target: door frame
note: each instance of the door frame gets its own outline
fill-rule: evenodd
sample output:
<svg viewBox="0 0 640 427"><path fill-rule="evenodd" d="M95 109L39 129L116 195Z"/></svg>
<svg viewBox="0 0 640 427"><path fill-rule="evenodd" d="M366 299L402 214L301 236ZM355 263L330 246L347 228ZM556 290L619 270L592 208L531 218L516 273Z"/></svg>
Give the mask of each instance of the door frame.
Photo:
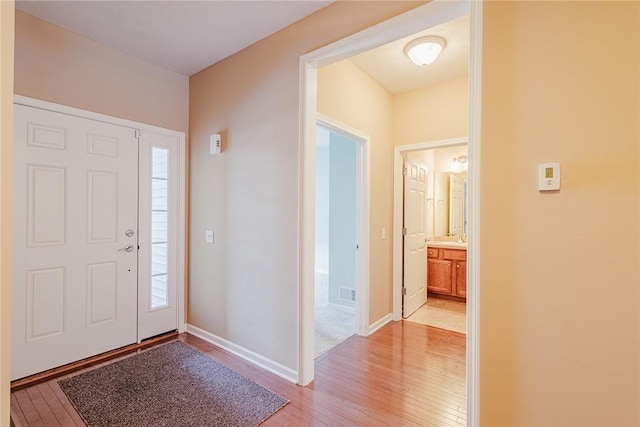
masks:
<svg viewBox="0 0 640 427"><path fill-rule="evenodd" d="M298 339L298 384L307 385L314 379L313 312L314 293L315 162L315 135L317 88L317 69L453 19L468 13L470 17L469 111L468 131L469 163L469 239L467 311L467 412L469 425L479 425L479 296L480 224L479 219L481 80L482 52L482 2L471 0L434 0L424 5L300 57L300 98L299 105L300 131L298 176L299 180L299 243L298 278L299 282Z"/></svg>
<svg viewBox="0 0 640 427"><path fill-rule="evenodd" d="M402 233L404 214L404 177L403 173L404 163L404 156L406 153L425 150L468 145L468 138L464 137L399 146L394 147L394 159L393 174L394 180L393 203L394 220L393 229L393 289L392 293L393 301L393 305L392 320L397 321L402 320L403 308L403 299L402 295L404 259L403 258L403 237Z"/></svg>
<svg viewBox="0 0 640 427"><path fill-rule="evenodd" d="M356 253L356 276L355 333L361 336L367 336L369 331L368 325L369 301L369 234L370 212L369 206L370 194L370 136L323 114L316 113L317 119L316 123L355 141L357 149L356 154L356 243L360 246Z"/></svg>
<svg viewBox="0 0 640 427"><path fill-rule="evenodd" d="M177 176L178 200L177 221L176 262L174 267L176 272L177 288L177 328L179 332L186 332L185 287L185 233L186 221L185 217L186 203L186 166L185 143L185 133L106 115L20 95L14 95L13 103L77 117L140 130L140 138L144 137L145 132L175 137L178 142L178 171ZM139 191L143 191L142 187Z"/></svg>

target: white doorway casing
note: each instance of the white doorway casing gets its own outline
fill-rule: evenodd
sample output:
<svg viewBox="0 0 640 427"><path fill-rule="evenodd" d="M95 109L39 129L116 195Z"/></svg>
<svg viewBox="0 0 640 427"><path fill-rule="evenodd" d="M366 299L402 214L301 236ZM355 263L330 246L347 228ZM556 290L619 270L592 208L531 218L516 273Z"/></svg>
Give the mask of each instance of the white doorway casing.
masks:
<svg viewBox="0 0 640 427"><path fill-rule="evenodd" d="M469 161L469 216L467 314L467 403L468 425L479 425L479 362L478 329L479 319L478 306L479 248L480 237L479 220L479 171L481 98L480 94L481 72L482 16L482 1L454 1L434 0L413 10L300 57L300 151L299 174L300 184L299 227L300 235L299 248L299 328L298 383L305 386L314 379L313 310L314 295L315 161L315 135L317 88L317 69L453 19L466 14L470 14L469 122L468 131ZM392 318L398 320L401 316L401 304L397 304L394 299ZM394 281L398 264L394 258ZM394 283L394 298L397 289Z"/></svg>

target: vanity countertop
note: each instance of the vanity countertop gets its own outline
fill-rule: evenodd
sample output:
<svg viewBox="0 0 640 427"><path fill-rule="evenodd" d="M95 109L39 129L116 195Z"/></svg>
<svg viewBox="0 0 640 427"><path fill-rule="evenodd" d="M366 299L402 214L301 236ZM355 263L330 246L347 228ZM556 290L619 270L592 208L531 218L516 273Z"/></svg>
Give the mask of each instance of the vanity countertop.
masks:
<svg viewBox="0 0 640 427"><path fill-rule="evenodd" d="M464 249L465 251L467 248L467 244L466 242L444 241L428 241L427 243L427 247L446 248Z"/></svg>

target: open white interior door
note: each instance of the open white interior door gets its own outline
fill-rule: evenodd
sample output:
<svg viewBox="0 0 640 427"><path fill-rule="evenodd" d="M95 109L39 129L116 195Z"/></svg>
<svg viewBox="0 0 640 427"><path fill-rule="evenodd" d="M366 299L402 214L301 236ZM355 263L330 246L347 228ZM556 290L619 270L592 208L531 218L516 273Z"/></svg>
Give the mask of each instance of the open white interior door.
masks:
<svg viewBox="0 0 640 427"><path fill-rule="evenodd" d="M425 167L406 161L405 166L404 193L404 247L403 256L404 260L403 277L403 317L408 317L425 303L427 298L426 282L427 276L426 262L427 262L425 249L426 245L426 205L427 175Z"/></svg>
<svg viewBox="0 0 640 427"><path fill-rule="evenodd" d="M134 129L21 105L14 105L14 253L13 258L11 378L16 379L136 342L137 336L137 277L138 143Z"/></svg>

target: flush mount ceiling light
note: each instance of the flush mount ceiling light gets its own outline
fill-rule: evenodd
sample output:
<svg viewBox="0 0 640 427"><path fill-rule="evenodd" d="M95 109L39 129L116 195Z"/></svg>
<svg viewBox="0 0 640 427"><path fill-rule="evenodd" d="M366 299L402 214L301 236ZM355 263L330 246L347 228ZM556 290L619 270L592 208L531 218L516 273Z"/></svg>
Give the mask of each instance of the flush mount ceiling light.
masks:
<svg viewBox="0 0 640 427"><path fill-rule="evenodd" d="M424 66L429 65L435 61L445 47L447 42L443 38L435 36L427 36L418 38L408 43L405 47L404 52L410 58L412 62L419 66Z"/></svg>

